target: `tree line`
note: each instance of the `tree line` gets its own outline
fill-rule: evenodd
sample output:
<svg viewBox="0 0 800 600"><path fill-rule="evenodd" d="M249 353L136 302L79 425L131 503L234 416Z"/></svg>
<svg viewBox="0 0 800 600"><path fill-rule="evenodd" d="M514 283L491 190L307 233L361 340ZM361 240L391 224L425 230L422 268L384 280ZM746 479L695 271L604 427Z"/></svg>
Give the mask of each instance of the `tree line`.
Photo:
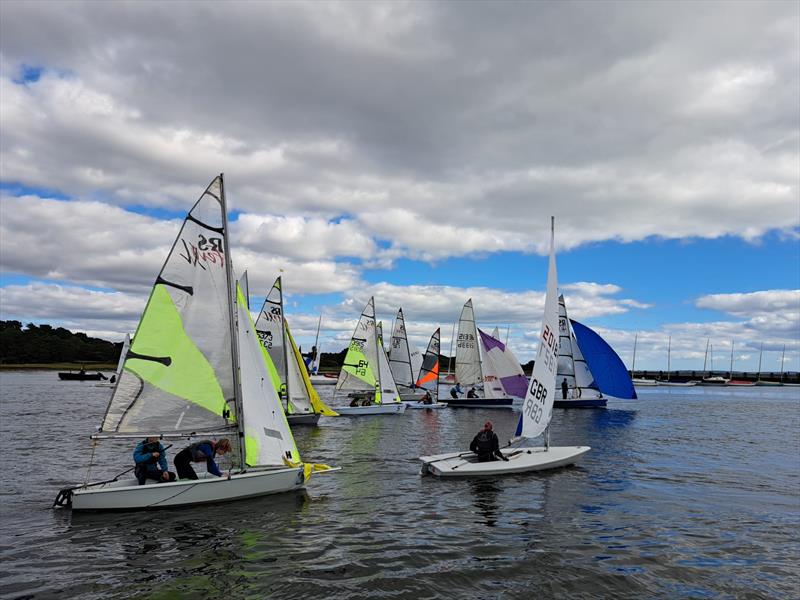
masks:
<svg viewBox="0 0 800 600"><path fill-rule="evenodd" d="M62 327L55 328L48 324L37 325L29 322L25 327L20 321L0 321L0 365L68 363L116 363L122 348L122 344L88 336L82 332L74 333Z"/></svg>

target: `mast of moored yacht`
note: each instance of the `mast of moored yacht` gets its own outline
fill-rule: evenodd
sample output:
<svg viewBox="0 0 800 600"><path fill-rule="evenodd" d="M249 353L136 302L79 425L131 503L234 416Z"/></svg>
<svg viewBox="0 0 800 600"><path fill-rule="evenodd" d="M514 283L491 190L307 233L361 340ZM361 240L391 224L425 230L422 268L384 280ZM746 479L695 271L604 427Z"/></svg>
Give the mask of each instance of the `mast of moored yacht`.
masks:
<svg viewBox="0 0 800 600"><path fill-rule="evenodd" d="M783 348L781 362L781 374L780 381L782 385L783 383L784 374L784 370L785 350L786 346L784 343Z"/></svg>
<svg viewBox="0 0 800 600"><path fill-rule="evenodd" d="M734 354L734 341L732 338L731 345L731 351L730 368L730 372L729 377L733 379L733 374Z"/></svg>
<svg viewBox="0 0 800 600"><path fill-rule="evenodd" d="M228 222L224 180L224 174L220 173L220 200L222 207L223 236L223 244L225 256L226 273L228 286L228 307L231 339L232 357L232 368L236 414L236 421L238 433L237 438L240 460L240 471L244 471L245 461L243 410L242 389L239 368L239 354L237 330L237 320L234 310L237 300L236 284L233 280L233 273L228 234Z"/></svg>
<svg viewBox="0 0 800 600"><path fill-rule="evenodd" d="M635 368L636 352L638 337L638 331L635 335L635 337L633 351L632 367L631 372L631 377L635 379Z"/></svg>
<svg viewBox="0 0 800 600"><path fill-rule="evenodd" d="M668 383L670 381L671 365L671 336L669 336L668 341L668 360L667 379Z"/></svg>
<svg viewBox="0 0 800 600"><path fill-rule="evenodd" d="M707 338L707 344L705 352L703 369L704 377L708 377L708 373L706 369L707 367L708 355L710 342L710 338Z"/></svg>
<svg viewBox="0 0 800 600"><path fill-rule="evenodd" d="M761 379L762 355L763 357L763 341L761 342L759 358L758 369L757 381L760 381Z"/></svg>

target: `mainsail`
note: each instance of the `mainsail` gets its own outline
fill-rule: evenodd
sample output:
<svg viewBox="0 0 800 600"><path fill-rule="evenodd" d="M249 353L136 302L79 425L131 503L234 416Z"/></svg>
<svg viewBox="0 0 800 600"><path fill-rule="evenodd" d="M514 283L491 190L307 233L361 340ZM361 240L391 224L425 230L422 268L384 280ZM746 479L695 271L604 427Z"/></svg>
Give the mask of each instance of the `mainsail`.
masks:
<svg viewBox="0 0 800 600"><path fill-rule="evenodd" d="M102 433L159 434L181 434L224 431L233 428L236 418L236 397L233 367L232 325L230 316L231 290L227 265L222 180L221 176L214 179L188 214L157 278L138 326L100 429Z"/></svg>
<svg viewBox="0 0 800 600"><path fill-rule="evenodd" d="M430 339L427 349L423 358L418 378L416 382L417 387L423 388L432 392L435 398L438 393L439 368L440 364L440 330L438 327Z"/></svg>
<svg viewBox="0 0 800 600"><path fill-rule="evenodd" d="M551 419L555 395L556 377L559 350L558 321L557 275L554 244L554 219L551 217L551 235L545 306L540 337L533 370L516 433L517 436L532 438L539 436L545 431Z"/></svg>
<svg viewBox="0 0 800 600"><path fill-rule="evenodd" d="M597 399L602 397L591 371L576 340L569 321L563 295L558 298L559 312L559 353L557 377L558 384L562 386L562 381L566 379L569 398L576 399Z"/></svg>
<svg viewBox="0 0 800 600"><path fill-rule="evenodd" d="M275 387L279 390L287 384L287 354L284 337L283 324L282 282L280 276L275 281L266 298L256 321L255 328L263 346L267 351L275 368L270 373Z"/></svg>
<svg viewBox="0 0 800 600"><path fill-rule="evenodd" d="M492 397L501 397L506 395L524 398L527 390L528 381L517 359L506 345L499 341L496 336L490 336L478 328L482 349L482 364L484 372L484 387L488 398L491 390Z"/></svg>
<svg viewBox="0 0 800 600"><path fill-rule="evenodd" d="M463 386L476 386L482 384L483 379L478 344L478 339L472 303L471 298L465 304L462 310L459 321L456 354L455 380Z"/></svg>
<svg viewBox="0 0 800 600"><path fill-rule="evenodd" d="M415 376L412 370L410 351L406 333L404 318L401 307L398 311L392 334L388 359L392 374L396 383L403 386L410 387L414 387Z"/></svg>
<svg viewBox="0 0 800 600"><path fill-rule="evenodd" d="M295 366L295 371L300 377L301 385L296 385L293 383L289 386L290 392L290 400L291 404L296 406L300 401L296 399L294 389L303 390L296 393L302 395L304 400L307 398L310 404L312 412L328 416L338 416L338 413L333 410L322 401L312 384L307 371L304 367L301 354L292 336L288 323L284 321L287 345L289 350L289 363Z"/></svg>
<svg viewBox="0 0 800 600"><path fill-rule="evenodd" d="M387 355L385 351L381 332L379 330L378 343L379 384L380 389L380 393L376 394L375 403L386 404L393 402L398 403L402 401L395 381L393 376Z"/></svg>
<svg viewBox="0 0 800 600"><path fill-rule="evenodd" d="M370 298L361 315L351 339L336 386L336 391L376 391L378 382L378 359L374 299Z"/></svg>

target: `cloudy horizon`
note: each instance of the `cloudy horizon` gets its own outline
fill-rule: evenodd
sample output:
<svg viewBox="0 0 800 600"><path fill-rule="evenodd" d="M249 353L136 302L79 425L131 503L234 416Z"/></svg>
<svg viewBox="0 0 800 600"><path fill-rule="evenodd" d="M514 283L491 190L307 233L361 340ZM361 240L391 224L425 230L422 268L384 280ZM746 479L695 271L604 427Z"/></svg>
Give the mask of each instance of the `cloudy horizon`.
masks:
<svg viewBox="0 0 800 600"><path fill-rule="evenodd" d="M260 3L18 2L0 3L0 311L3 319L52 324L114 340L134 330L156 275L187 211L216 174L224 171L231 218L230 237L236 271L248 270L254 310L279 274L284 275L289 323L300 344L309 347L323 315L322 351L342 350L367 299L374 294L379 317L388 323L401 305L413 343L423 349L435 327L441 327L444 353L463 302L472 297L479 326L488 331L497 325L523 363L533 358L544 296L550 215L555 215L560 289L572 317L599 331L630 367L636 337L636 368L665 369L668 339L673 368L701 370L707 339L715 348L715 368L728 368L732 342L736 370L755 370L763 343L763 371L779 371L782 347L786 344L785 370L800 370L800 4L779 2L538 2L534 3L278 2Z"/></svg>

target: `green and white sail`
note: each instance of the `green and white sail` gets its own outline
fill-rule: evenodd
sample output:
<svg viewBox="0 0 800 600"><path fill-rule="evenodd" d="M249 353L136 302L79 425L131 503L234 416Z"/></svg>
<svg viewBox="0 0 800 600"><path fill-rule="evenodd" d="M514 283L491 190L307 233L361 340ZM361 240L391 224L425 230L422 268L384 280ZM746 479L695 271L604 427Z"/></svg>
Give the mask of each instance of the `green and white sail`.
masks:
<svg viewBox="0 0 800 600"><path fill-rule="evenodd" d="M226 431L234 428L236 415L230 316L230 283L226 265L226 236L221 176L211 183L184 220L178 236L156 280L136 331L100 429L103 434L179 434Z"/></svg>
<svg viewBox="0 0 800 600"><path fill-rule="evenodd" d="M261 343L240 286L237 290L237 325L244 434L245 462L248 467L265 466L283 466L285 462L300 463L300 457L277 392L270 375L268 366L271 360Z"/></svg>
<svg viewBox="0 0 800 600"><path fill-rule="evenodd" d="M378 387L378 353L374 304L374 299L370 298L361 315L352 336L336 386L336 391L375 391Z"/></svg>

